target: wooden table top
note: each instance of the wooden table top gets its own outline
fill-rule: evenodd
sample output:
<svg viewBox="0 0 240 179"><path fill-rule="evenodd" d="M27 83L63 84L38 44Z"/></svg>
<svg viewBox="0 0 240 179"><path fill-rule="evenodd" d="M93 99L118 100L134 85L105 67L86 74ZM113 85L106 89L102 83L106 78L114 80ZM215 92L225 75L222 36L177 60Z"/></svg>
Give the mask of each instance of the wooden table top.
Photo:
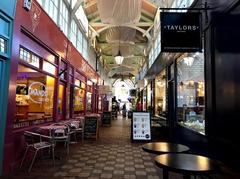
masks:
<svg viewBox="0 0 240 179"><path fill-rule="evenodd" d="M189 150L189 147L185 146L185 145L173 143L165 142L153 142L151 143L147 143L142 146L142 149L147 152L155 154L172 153L178 153L185 152Z"/></svg>
<svg viewBox="0 0 240 179"><path fill-rule="evenodd" d="M185 174L203 174L210 173L217 170L219 168L216 161L204 156L190 154L176 153L169 153L167 154L163 154L156 157L155 158L155 162L158 167L167 169L168 170Z"/></svg>

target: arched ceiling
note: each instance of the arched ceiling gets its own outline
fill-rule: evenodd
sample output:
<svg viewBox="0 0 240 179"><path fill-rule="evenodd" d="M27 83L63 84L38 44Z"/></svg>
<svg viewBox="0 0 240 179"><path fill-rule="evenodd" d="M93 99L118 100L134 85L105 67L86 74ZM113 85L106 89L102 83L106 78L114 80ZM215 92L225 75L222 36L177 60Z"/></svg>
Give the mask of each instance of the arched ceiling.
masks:
<svg viewBox="0 0 240 179"><path fill-rule="evenodd" d="M157 6L152 3L154 3L147 0L84 0L84 4L83 6L91 27L94 33L91 39L96 38L96 43L97 53L101 56L100 59L103 64L108 72L108 76L113 78L117 77L122 74L137 75L140 68L143 64L147 58L145 52L144 54L146 48L152 37L149 33L149 31L153 26L155 15L157 11ZM138 8L140 3L140 8L138 12L140 15L136 22L136 18L130 22L126 22L127 21L123 17L127 17L124 10L124 9L131 8L126 5L131 3ZM117 13L119 22L123 22L125 23L118 23L118 21L112 21L105 16L109 13L111 14L113 8L115 8ZM124 59L122 65L117 65L113 57L118 54L119 48ZM118 4L118 7L106 8L108 12L103 12L101 5L103 5L107 1L114 5ZM127 14L133 16L133 13Z"/></svg>

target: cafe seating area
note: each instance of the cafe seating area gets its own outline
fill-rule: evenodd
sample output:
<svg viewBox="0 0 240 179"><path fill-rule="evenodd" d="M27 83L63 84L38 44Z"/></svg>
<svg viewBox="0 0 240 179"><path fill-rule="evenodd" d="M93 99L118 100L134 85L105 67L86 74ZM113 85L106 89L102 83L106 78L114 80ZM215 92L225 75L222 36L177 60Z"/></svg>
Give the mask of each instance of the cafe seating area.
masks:
<svg viewBox="0 0 240 179"><path fill-rule="evenodd" d="M70 151L70 145L72 140L74 140L74 144L78 142L78 137L77 139L78 132L81 136L81 141L83 144L84 136L84 124L85 118L83 117L77 117L72 119L56 123L41 126L34 129L34 132L29 131L25 131L24 133L24 137L26 146L26 149L20 165L20 169L21 168L28 157L29 153L30 150L34 150L34 155L29 157L33 159L31 159L31 162L28 171L30 173L33 166L39 151L41 150L48 149L48 154L50 154L53 161L54 166L55 164L55 147L56 149L61 142L63 144L66 151L66 155L69 155ZM41 151L42 158L44 153L47 151L43 151L42 153Z"/></svg>
<svg viewBox="0 0 240 179"><path fill-rule="evenodd" d="M159 140L148 143L144 142L130 143L130 126L131 120L118 116L117 120L111 120L111 126L99 126L99 137L96 139L83 138L84 142L82 142L81 135L77 136L77 144L75 141L75 133L68 132L69 136L69 154L66 153L65 141L61 144L54 140L64 134L64 130L79 121L84 122L76 118L56 124L52 124L40 127L34 131L39 133L25 131L27 148L37 147L39 142L49 142L49 146L47 146L42 151L42 147L33 158L29 151L23 158L22 166L19 170L6 178L18 179L27 177L32 178L44 177L45 178L131 178L163 178L176 179L189 178L188 173L177 170L166 169L163 165L156 162L159 160L168 161L172 164L177 161L179 166L186 166L188 159L182 159L182 157L196 157L190 153L194 152L190 147L183 145ZM197 173L195 178L199 179L204 178L220 179L225 178L235 178L240 177L240 175L218 161L214 161L214 165L216 164L222 170L217 170L211 173ZM200 160L195 161L190 159L191 162L196 162L203 167L208 160L202 156L196 155ZM166 160L166 157L172 157L180 156L172 160L173 159ZM195 166L193 164L189 169L189 170ZM58 133L54 135L53 130ZM151 150L157 150L151 153ZM75 142L72 145L71 141Z"/></svg>

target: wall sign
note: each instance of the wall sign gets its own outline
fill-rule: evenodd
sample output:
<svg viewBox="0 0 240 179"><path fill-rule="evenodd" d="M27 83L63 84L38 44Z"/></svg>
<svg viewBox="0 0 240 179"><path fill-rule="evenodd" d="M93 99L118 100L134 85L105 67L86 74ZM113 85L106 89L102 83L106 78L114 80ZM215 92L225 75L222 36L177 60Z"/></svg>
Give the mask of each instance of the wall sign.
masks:
<svg viewBox="0 0 240 179"><path fill-rule="evenodd" d="M148 112L133 112L132 125L132 140L151 140L151 122L150 113Z"/></svg>
<svg viewBox="0 0 240 179"><path fill-rule="evenodd" d="M200 26L200 13L189 13L163 12L162 11L160 15L161 19L161 51L164 52L192 52L201 51L202 49L201 29Z"/></svg>
<svg viewBox="0 0 240 179"><path fill-rule="evenodd" d="M28 93L30 100L34 102L35 103L37 103L48 102L49 100L47 96L47 88L43 83L39 82L34 82L29 85Z"/></svg>

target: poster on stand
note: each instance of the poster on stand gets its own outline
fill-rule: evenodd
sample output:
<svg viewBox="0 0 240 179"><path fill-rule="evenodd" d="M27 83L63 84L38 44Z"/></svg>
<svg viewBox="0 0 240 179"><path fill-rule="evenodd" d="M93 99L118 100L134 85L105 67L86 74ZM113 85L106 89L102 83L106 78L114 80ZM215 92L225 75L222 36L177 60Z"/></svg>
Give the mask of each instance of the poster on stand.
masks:
<svg viewBox="0 0 240 179"><path fill-rule="evenodd" d="M143 141L151 140L151 120L150 113L148 112L133 112L131 131L132 135L132 141Z"/></svg>

